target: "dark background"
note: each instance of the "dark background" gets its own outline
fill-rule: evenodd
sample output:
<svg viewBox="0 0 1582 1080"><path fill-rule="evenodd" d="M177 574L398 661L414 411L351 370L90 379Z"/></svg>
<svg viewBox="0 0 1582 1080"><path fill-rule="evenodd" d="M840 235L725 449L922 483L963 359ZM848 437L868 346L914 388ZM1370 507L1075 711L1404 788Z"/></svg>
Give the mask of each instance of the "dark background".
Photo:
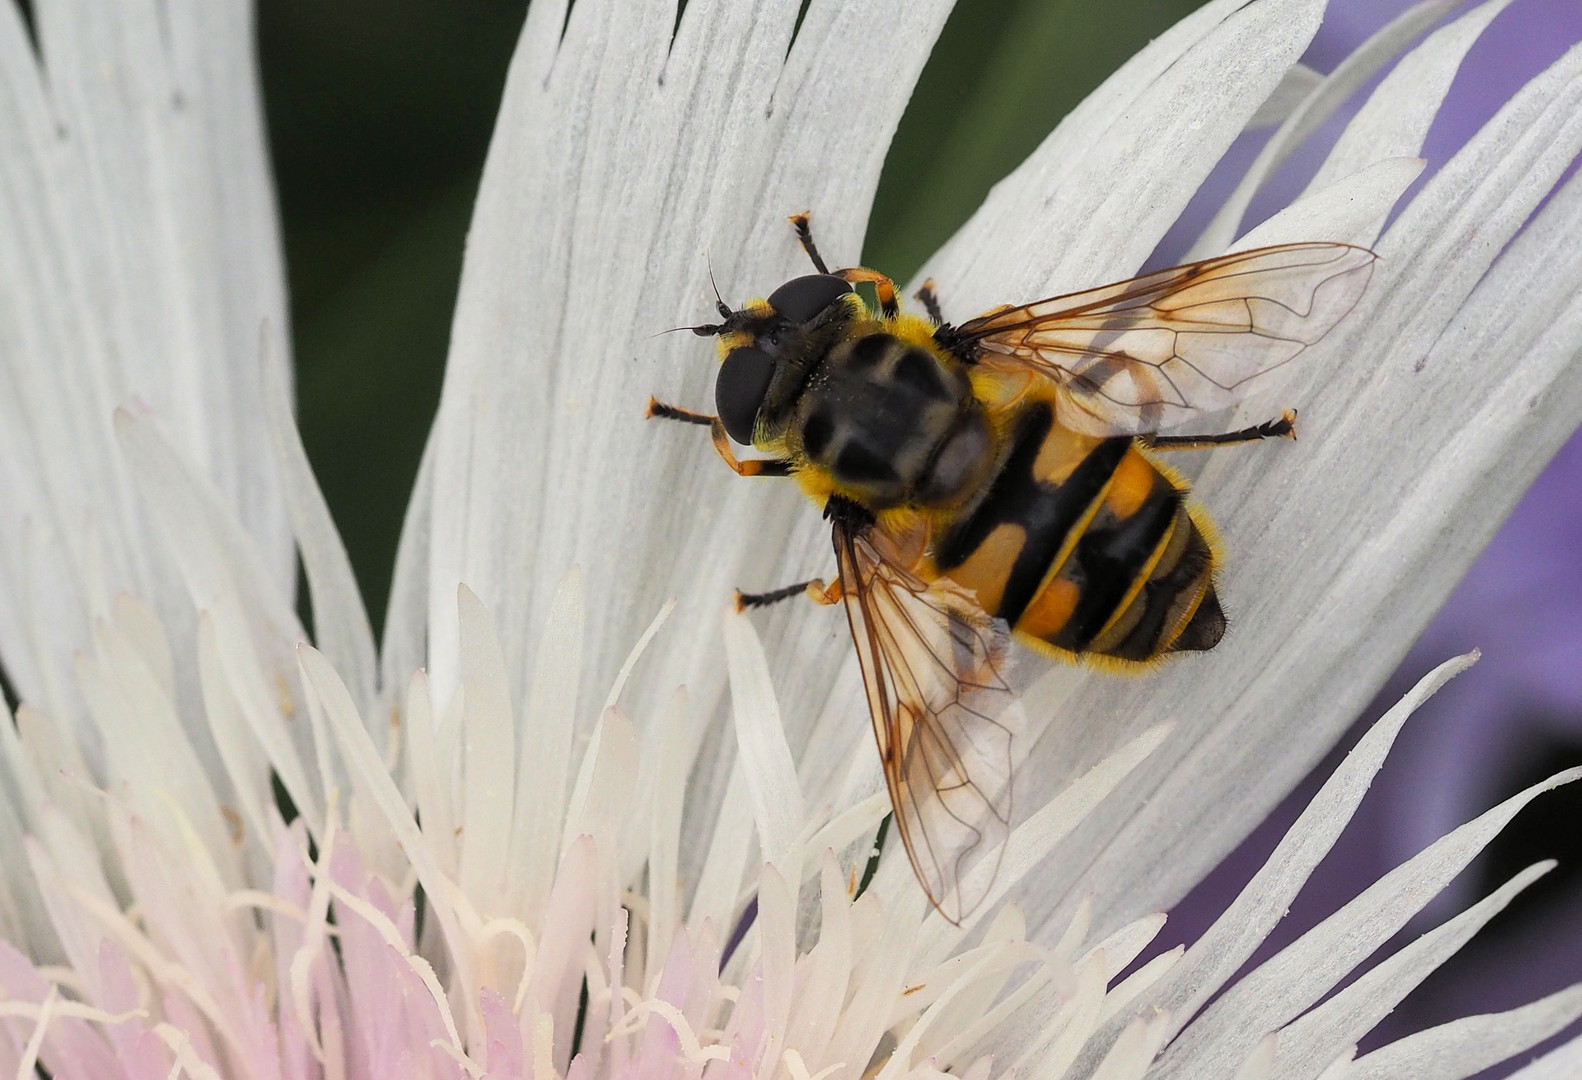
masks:
<svg viewBox="0 0 1582 1080"><path fill-rule="evenodd" d="M519 0L259 0L258 18L266 110L284 225L303 438L352 560L376 627L381 619L401 517L438 397L465 232L506 69L527 5ZM1016 166L1065 113L1127 57L1198 5L1189 0L960 0L924 74L889 155L863 257L901 281L972 212L994 181ZM1564 791L1538 800L1467 876L1465 896L1480 895L1537 857L1561 857L1562 869L1515 904L1408 1001L1380 1034L1392 1035L1484 1008L1507 1008L1577 979L1580 955L1550 946L1579 939L1582 797ZM1356 824L1276 937L1289 940L1421 845L1422 759L1407 737L1363 806ZM1569 699L1542 692L1542 670L1526 682L1515 676L1497 709L1453 683L1431 709L1481 708L1521 752L1468 756L1466 767L1492 770L1480 804L1458 810L1453 825L1546 773L1582 760L1582 715L1551 716ZM1477 643L1491 658L1459 682L1475 679L1504 653L1520 657L1533 633L1552 645L1563 635L1545 630L1542 610L1506 636L1465 592L1458 593L1430 636L1438 652L1413 656L1374 714L1435 661ZM1251 875L1307 796L1300 793L1173 914L1160 947L1194 937ZM1465 82L1485 93L1437 125L1425 154L1440 159L1527 76L1500 48L1525 39L1491 32L1492 46L1475 51ZM1308 60L1325 71L1403 2L1338 3ZM1581 560L1571 548L1535 554L1508 531L1481 566L1483 594L1499 596L1510 575ZM1578 526L1576 484L1551 476L1545 505L1523 535L1557 529L1552 506L1567 503ZM1561 10L1573 0L1518 0L1494 28ZM1538 593L1574 612L1578 597L1541 584ZM1582 484L1582 449L1574 447L1569 467ZM1256 148L1255 140L1232 153L1244 166ZM1562 649L1560 662L1582 667L1582 654ZM1565 43L1543 43L1552 57Z"/></svg>

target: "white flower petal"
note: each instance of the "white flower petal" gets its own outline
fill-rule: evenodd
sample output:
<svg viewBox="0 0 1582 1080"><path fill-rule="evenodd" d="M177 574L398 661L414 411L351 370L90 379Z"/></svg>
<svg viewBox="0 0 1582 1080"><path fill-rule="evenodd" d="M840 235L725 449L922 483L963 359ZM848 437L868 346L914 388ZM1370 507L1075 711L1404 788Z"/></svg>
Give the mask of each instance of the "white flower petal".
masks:
<svg viewBox="0 0 1582 1080"><path fill-rule="evenodd" d="M1452 660L1435 669L1369 730L1320 789L1252 880L1206 932L1188 950L1186 955L1151 997L1149 1003L1173 1012L1184 1026L1239 969L1289 909L1291 902L1343 831L1385 759L1405 720L1448 680L1474 663L1474 656ZM1213 1046L1213 1061L1238 1060L1274 1025L1246 1024L1246 1008L1268 1005L1246 979L1226 996L1247 995L1246 999L1224 1007L1223 1014L1235 1017L1234 1034L1245 1041L1229 1047ZM1180 1064L1192 1063L1197 1043L1210 1042L1220 1029L1209 1014L1173 1046L1161 1072L1167 1075ZM1280 987L1301 985L1301 975L1312 976L1311 967ZM1332 986L1339 972L1327 971Z"/></svg>
<svg viewBox="0 0 1582 1080"><path fill-rule="evenodd" d="M747 617L731 609L724 615L724 639L730 676L739 759L744 769L757 824L760 850L790 881L800 881L800 857L797 840L805 817L795 763L788 747L762 647Z"/></svg>
<svg viewBox="0 0 1582 1080"><path fill-rule="evenodd" d="M1003 303L1063 293L1122 279L1135 273L1230 144L1277 86L1316 32L1325 4L1308 0L1278 0L1264 4L1212 3L1189 16L1134 57L1060 124L1029 159L994 189L981 208L918 275L936 278L947 317L965 317Z"/></svg>
<svg viewBox="0 0 1582 1080"><path fill-rule="evenodd" d="M690 715L689 700L684 688L679 688L663 721L664 730L670 735L659 743L660 760L655 770L652 810L649 819L648 851L649 937L645 972L658 973L669 953L676 928L680 925L682 915L679 874L679 854L682 814L695 741L678 735Z"/></svg>
<svg viewBox="0 0 1582 1080"><path fill-rule="evenodd" d="M740 905L738 899L746 872L748 856L754 837L755 818L745 808L751 805L744 770L738 762L732 767L722 800L723 811L714 826L693 894L687 924L692 934L700 933L707 924L722 938L731 932L731 920Z"/></svg>
<svg viewBox="0 0 1582 1080"><path fill-rule="evenodd" d="M1575 985L1549 996L1503 1013L1469 1017L1416 1033L1359 1058L1346 1074L1348 1080L1460 1080L1514 1057L1564 1028L1582 1015L1582 985ZM1527 1069L1511 1078L1525 1077Z"/></svg>
<svg viewBox="0 0 1582 1080"><path fill-rule="evenodd" d="M1246 212L1259 187L1286 161L1292 151L1374 74L1396 57L1410 42L1457 5L1461 0L1423 0L1392 20L1345 57L1271 137L1183 261L1201 260L1231 249ZM1370 156L1354 165L1352 172L1360 171L1387 157L1414 157L1416 150ZM1435 108L1448 87L1448 78L1430 98ZM1243 242L1234 249L1243 251L1260 245ZM1309 236L1311 240L1331 239L1327 236ZM1509 0L1495 0L1500 7Z"/></svg>
<svg viewBox="0 0 1582 1080"><path fill-rule="evenodd" d="M338 746L359 793L368 798L384 818L425 891L428 903L449 944L449 958L465 987L475 987L471 973L473 962L451 901L454 888L432 853L429 838L433 834L427 822L421 831L383 763L347 689L322 654L306 645L297 650L303 676L323 707Z"/></svg>
<svg viewBox="0 0 1582 1080"><path fill-rule="evenodd" d="M1365 247L1373 245L1393 206L1422 172L1426 162L1419 158L1389 158L1378 161L1356 174L1302 197L1244 235L1226 250L1235 252L1283 243L1319 241L1343 242Z"/></svg>
<svg viewBox="0 0 1582 1080"><path fill-rule="evenodd" d="M945 952L954 947L1037 867L1041 865L1056 845L1101 805L1126 778L1164 743L1174 727L1167 721L1137 736L1063 789L1014 830L1007 839L993 885L975 911L956 927L935 912L921 933L919 952L929 962L938 962ZM911 871L896 853L880 868L883 874L903 877Z"/></svg>
<svg viewBox="0 0 1582 1080"><path fill-rule="evenodd" d="M489 612L464 584L457 591L463 662L462 676L465 693L463 732L462 829L458 884L480 910L488 914L504 913L503 898L515 800L516 746L508 680Z"/></svg>
<svg viewBox="0 0 1582 1080"><path fill-rule="evenodd" d="M523 716L516 785L517 794L508 877L512 910L521 911L530 924L541 914L552 886L571 777L574 724L576 719L578 681L583 647L583 615L580 571L573 567L563 580L548 613L548 624L539 643L538 655Z"/></svg>
<svg viewBox="0 0 1582 1080"><path fill-rule="evenodd" d="M1230 988L1198 1017L1171 1049L1161 1068L1161 1076L1172 1076L1247 1052L1259 1033L1287 1023L1314 1003L1404 926L1408 920L1455 878L1527 802L1574 776L1563 775L1522 792L1451 833L1381 879L1336 913Z"/></svg>
<svg viewBox="0 0 1582 1080"><path fill-rule="evenodd" d="M410 674L426 664L427 636L430 515L432 511L433 462L435 441L431 432L425 445L404 517L394 563L378 657L381 692L392 696L404 689Z"/></svg>
<svg viewBox="0 0 1582 1080"><path fill-rule="evenodd" d="M193 607L212 616L222 662L237 701L293 802L308 821L323 826L321 793L311 781L303 760L301 725L287 726L281 708L292 709L291 688L295 681L288 673L288 650L304 636L294 614L272 582L255 549L239 532L234 518L225 512L212 489L190 472L150 419L119 409L115 415L116 434L151 515L185 581Z"/></svg>
<svg viewBox="0 0 1582 1080"><path fill-rule="evenodd" d="M1507 1080L1569 1080L1582 1072L1582 1037L1577 1037L1510 1076Z"/></svg>
<svg viewBox="0 0 1582 1080"><path fill-rule="evenodd" d="M1300 62L1293 65L1270 96L1248 122L1248 131L1283 123L1323 81L1326 75Z"/></svg>
<svg viewBox="0 0 1582 1080"><path fill-rule="evenodd" d="M264 154L250 10L246 6L138 1L121 4L41 3L35 11L40 51L33 53L18 5L5 5L0 18L0 230L8 239L0 253L0 370L9 388L0 403L0 494L9 512L0 518L0 645L10 677L24 697L66 717L69 652L88 638L87 618L102 601L89 587L97 578L107 597L129 589L148 599L185 643L191 633L170 563L157 552L116 454L109 416L115 406L136 399L163 416L181 454L219 490L223 503L259 547L271 586L284 592L295 573L284 510L257 398L256 336L261 319L284 324L284 287L272 194ZM30 530L42 538L50 560L29 565L25 558Z"/></svg>
<svg viewBox="0 0 1582 1080"><path fill-rule="evenodd" d="M1531 866L1479 903L1402 948L1322 1004L1281 1030L1276 1077L1312 1076L1374 1027L1404 996L1465 943L1520 892L1555 865L1552 861ZM1201 1068L1185 1075L1208 1076Z"/></svg>
<svg viewBox="0 0 1582 1080"><path fill-rule="evenodd" d="M458 808L452 781L453 760L439 752L440 741L432 714L426 674L420 670L411 677L406 696L407 733L407 770L415 796L416 807L424 824L424 835L429 839L437 866L448 875L455 876L459 869ZM557 830L552 847L558 855L559 835ZM464 705L464 693L452 702Z"/></svg>
<svg viewBox="0 0 1582 1080"><path fill-rule="evenodd" d="M1465 56L1490 23L1511 0L1489 0L1429 36L1385 77L1350 123L1311 182L1308 191L1317 190L1376 161L1396 156L1418 157L1428 130Z"/></svg>
<svg viewBox="0 0 1582 1080"><path fill-rule="evenodd" d="M314 476L294 420L286 358L281 353L272 326L264 326L260 343L262 382L260 402L293 533L298 544L310 594L315 642L348 681L357 701L367 710L374 702L377 673L372 630L348 556ZM376 724L375 737L383 741L387 731Z"/></svg>

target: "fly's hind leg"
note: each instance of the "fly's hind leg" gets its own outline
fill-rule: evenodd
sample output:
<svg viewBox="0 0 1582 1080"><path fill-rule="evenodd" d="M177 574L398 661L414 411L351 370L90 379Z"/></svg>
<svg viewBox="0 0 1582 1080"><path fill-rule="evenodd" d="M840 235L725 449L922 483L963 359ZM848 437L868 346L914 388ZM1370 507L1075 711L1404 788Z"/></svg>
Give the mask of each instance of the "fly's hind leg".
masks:
<svg viewBox="0 0 1582 1080"><path fill-rule="evenodd" d="M805 595L819 605L832 605L840 602L844 595L843 585L839 579L827 585L822 579L813 579L763 593L753 594L737 591L736 598L738 611L771 605L780 601L801 595Z"/></svg>
<svg viewBox="0 0 1582 1080"><path fill-rule="evenodd" d="M1192 436L1145 436L1144 443L1150 448L1162 451L1205 449L1217 446L1244 444L1270 438L1288 438L1295 441L1295 423L1297 416L1296 410L1286 410L1279 419L1237 431L1212 435Z"/></svg>
<svg viewBox="0 0 1582 1080"><path fill-rule="evenodd" d="M723 424L718 417L689 411L650 398L646 417L672 420L710 428L713 447L725 463L739 475L782 477L791 475L791 462L777 459L738 459L735 455Z"/></svg>

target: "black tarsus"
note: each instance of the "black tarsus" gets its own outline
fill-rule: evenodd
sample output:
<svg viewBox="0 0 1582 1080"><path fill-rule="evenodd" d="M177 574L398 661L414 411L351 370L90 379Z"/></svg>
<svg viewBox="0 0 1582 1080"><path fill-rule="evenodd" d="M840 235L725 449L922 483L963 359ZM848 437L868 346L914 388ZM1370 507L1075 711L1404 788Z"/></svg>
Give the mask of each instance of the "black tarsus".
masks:
<svg viewBox="0 0 1582 1080"><path fill-rule="evenodd" d="M805 252L813 263L818 273L828 275L830 271L820 254L812 237L808 213L802 213L791 216L790 220L794 227L800 244Z"/></svg>
<svg viewBox="0 0 1582 1080"><path fill-rule="evenodd" d="M809 580L780 588L764 593L751 594L738 591L736 596L738 610L768 606L805 593L812 580Z"/></svg>
<svg viewBox="0 0 1582 1080"><path fill-rule="evenodd" d="M1295 410L1290 410L1277 419L1237 431L1207 435L1165 436L1153 435L1144 437L1145 445L1162 450L1189 448L1205 448L1213 446L1239 444L1280 437L1294 438Z"/></svg>
<svg viewBox="0 0 1582 1080"><path fill-rule="evenodd" d="M709 427L714 423L714 417L685 410L656 400L651 398L648 406L647 417L654 418L669 419L700 426Z"/></svg>
<svg viewBox="0 0 1582 1080"><path fill-rule="evenodd" d="M937 328L945 324L935 288L935 282L930 278L918 289L914 295L923 305L930 319Z"/></svg>

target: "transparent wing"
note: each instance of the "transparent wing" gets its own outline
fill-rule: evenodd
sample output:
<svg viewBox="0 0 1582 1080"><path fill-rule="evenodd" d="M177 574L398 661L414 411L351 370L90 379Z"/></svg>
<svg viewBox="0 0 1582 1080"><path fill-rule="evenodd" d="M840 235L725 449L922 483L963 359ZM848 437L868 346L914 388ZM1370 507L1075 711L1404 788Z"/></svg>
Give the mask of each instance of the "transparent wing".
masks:
<svg viewBox="0 0 1582 1080"><path fill-rule="evenodd" d="M975 910L990 890L1009 830L1013 694L1003 679L1009 634L1004 622L987 616L969 592L945 579L924 583L892 560L888 536L868 525L843 522L836 516L833 536L848 619L863 673L874 730L899 832L917 877L933 905L956 924Z"/></svg>
<svg viewBox="0 0 1582 1080"><path fill-rule="evenodd" d="M1376 256L1365 249L1333 243L1300 243L1239 252L1083 292L989 312L958 327L961 340L979 349L979 363L1010 377L1036 375L1055 381L1060 423L1092 435L1133 435L1172 427L1239 400L1246 382L1285 364L1319 340L1351 310L1367 286Z"/></svg>

